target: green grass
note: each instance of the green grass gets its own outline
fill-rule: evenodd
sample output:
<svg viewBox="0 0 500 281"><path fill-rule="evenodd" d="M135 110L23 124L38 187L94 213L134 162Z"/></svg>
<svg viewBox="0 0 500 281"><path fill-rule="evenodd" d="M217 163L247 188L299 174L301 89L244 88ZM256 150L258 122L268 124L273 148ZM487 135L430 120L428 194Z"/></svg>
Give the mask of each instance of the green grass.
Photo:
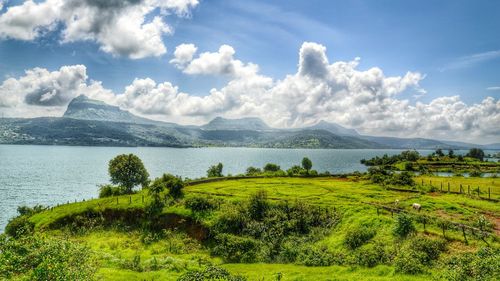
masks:
<svg viewBox="0 0 500 281"><path fill-rule="evenodd" d="M35 215L30 218L38 230L43 231L50 235L67 236L71 239L88 245L99 259L100 267L97 276L99 280L174 280L188 269L196 269L208 263L223 266L233 273L242 274L252 280L276 280L276 274L280 271L284 280L333 280L383 280L429 280L430 274L413 276L395 274L393 266L381 265L372 268L341 266L319 267L309 267L292 264L224 264L222 260L209 254L206 247L180 233L173 233L169 238L148 244L142 243L140 231L131 230L126 232L111 229L92 231L78 235L59 230L47 230L48 226L59 219L89 210L142 208L148 200L145 191L129 196L117 197L93 200L59 206ZM343 220L328 234L316 244L325 245L334 252L342 253L348 251L343 244L345 234L349 228L355 225L366 225L376 230L376 235L369 243L379 242L385 245L395 244L392 234L394 219L388 211L378 210L369 203L393 206L396 199L400 202L398 206L412 213L411 204L418 201L423 207L422 213L448 220L469 224L475 220L479 214L483 214L491 221L498 224L500 216L500 204L465 195L440 193L414 193L395 191L364 181L330 178L256 178L252 179L226 180L189 186L185 187L185 196L203 195L223 199L225 203L244 200L260 190L266 190L269 199L276 202L285 200L292 203L297 200L327 208L341 210ZM461 183L493 188L495 197L500 191L500 186L496 179L419 177L418 184L422 178L427 185L429 180L437 184L441 181L449 181L452 186ZM469 245L464 244L461 232L449 231L445 234L449 240L448 255L455 253L475 250L484 245L483 241L469 238ZM181 203L163 209L163 213L172 213L195 218L208 226L222 211L214 211L211 215L199 216L186 209ZM435 225L427 225L425 236L442 237L441 230ZM131 270L128 266L136 256L140 256L140 264L143 270ZM150 266L154 259L163 265L162 270L151 270ZM498 238L489 239L493 246L499 247ZM419 233L424 233L423 225L416 223Z"/></svg>

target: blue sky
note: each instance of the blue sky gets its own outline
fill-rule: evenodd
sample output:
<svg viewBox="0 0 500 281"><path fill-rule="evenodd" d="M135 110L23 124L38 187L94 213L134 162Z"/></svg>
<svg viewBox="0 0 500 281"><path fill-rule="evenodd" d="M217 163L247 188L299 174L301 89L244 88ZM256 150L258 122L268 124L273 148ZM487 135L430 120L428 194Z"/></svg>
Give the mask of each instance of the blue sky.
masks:
<svg viewBox="0 0 500 281"><path fill-rule="evenodd" d="M235 48L239 59L257 63L264 74L279 78L295 71L298 58L298 50L304 41L318 42L326 46L330 60L349 60L361 56L361 69L379 66L387 75L398 75L407 71L418 71L427 75L420 85L429 92L422 100L427 101L438 96L459 94L465 102L477 102L485 97L499 94L486 89L500 85L500 53L487 59L467 63L467 57L494 51L500 51L500 1L321 1L317 0L303 1L254 1L204 0L192 12L192 16L187 19L171 18L170 23L175 27L175 33L164 37L168 52L160 57L132 60L107 54L99 50L99 46L92 42L65 44L58 43L59 32L52 32L49 36L30 42L9 39L0 42L0 73L1 77L21 75L25 69L36 67L56 69L62 65L86 64L90 78L103 81L104 86L119 92L135 78L150 77L158 81L169 80L180 86L182 90L204 96L213 86L222 86L224 82L212 77L191 77L181 74L168 62L176 45L187 42L196 44L201 50L214 51L222 44L229 44ZM8 1L7 6L21 1Z"/></svg>
<svg viewBox="0 0 500 281"><path fill-rule="evenodd" d="M0 107L9 116L60 115L70 98L82 94L101 99L146 117L183 123L201 123L215 116L237 117L255 115L276 126L293 127L308 125L324 119L371 134L455 138L449 131L469 134L468 140L500 141L500 131L495 124L500 122L500 35L500 1L399 1L379 0L325 1L193 0L165 1L120 0L109 2L102 0L40 0L35 2L19 0L0 0L3 6L0 13L0 78ZM180 55L182 50L188 53L187 61L180 64L169 62ZM315 78L311 66L328 74ZM34 104L26 101L33 95L41 99ZM347 68L334 62L351 62ZM419 123L434 123L434 127ZM26 73L35 68L43 69Z"/></svg>

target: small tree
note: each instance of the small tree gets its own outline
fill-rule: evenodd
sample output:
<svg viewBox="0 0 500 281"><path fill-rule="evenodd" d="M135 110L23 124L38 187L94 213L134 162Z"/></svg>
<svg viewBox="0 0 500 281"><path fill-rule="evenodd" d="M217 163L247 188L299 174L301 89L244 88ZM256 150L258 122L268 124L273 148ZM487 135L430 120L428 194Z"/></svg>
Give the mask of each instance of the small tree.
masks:
<svg viewBox="0 0 500 281"><path fill-rule="evenodd" d="M256 167L251 166L246 169L246 175L249 176L257 175L262 173L262 170L260 168L256 168Z"/></svg>
<svg viewBox="0 0 500 281"><path fill-rule="evenodd" d="M435 152L435 154L439 157L443 157L444 155L444 154L441 148L438 148Z"/></svg>
<svg viewBox="0 0 500 281"><path fill-rule="evenodd" d="M138 185L147 186L148 180L149 175L143 163L140 158L133 154L123 154L115 157L109 163L108 170L111 180L112 184L118 184L124 187L127 193L131 193L134 187Z"/></svg>
<svg viewBox="0 0 500 281"><path fill-rule="evenodd" d="M455 157L454 152L454 150L450 149L448 151L448 155L450 158L454 158Z"/></svg>
<svg viewBox="0 0 500 281"><path fill-rule="evenodd" d="M264 169L263 167L264 172L276 172L280 170L280 166L276 164L271 163L267 163L264 167Z"/></svg>
<svg viewBox="0 0 500 281"><path fill-rule="evenodd" d="M302 166L307 172L309 175L309 172L312 167L312 162L309 158L305 157L302 160Z"/></svg>
<svg viewBox="0 0 500 281"><path fill-rule="evenodd" d="M396 224L393 230L394 235L400 238L405 238L416 231L416 229L413 223L413 219L408 215L404 213L399 213L396 219Z"/></svg>
<svg viewBox="0 0 500 281"><path fill-rule="evenodd" d="M214 165L210 167L207 171L207 177L222 177L223 165L222 163L218 163L217 165Z"/></svg>
<svg viewBox="0 0 500 281"><path fill-rule="evenodd" d="M174 198L178 198L182 196L182 190L184 186L184 183L180 177L175 176L171 174L164 174L159 178L155 179L153 183L151 184L149 192L152 196L160 194L163 190L167 189L170 196Z"/></svg>
<svg viewBox="0 0 500 281"><path fill-rule="evenodd" d="M483 150L478 148L473 148L469 150L469 152L465 155L468 157L474 158L479 160L482 161L484 160L485 154Z"/></svg>

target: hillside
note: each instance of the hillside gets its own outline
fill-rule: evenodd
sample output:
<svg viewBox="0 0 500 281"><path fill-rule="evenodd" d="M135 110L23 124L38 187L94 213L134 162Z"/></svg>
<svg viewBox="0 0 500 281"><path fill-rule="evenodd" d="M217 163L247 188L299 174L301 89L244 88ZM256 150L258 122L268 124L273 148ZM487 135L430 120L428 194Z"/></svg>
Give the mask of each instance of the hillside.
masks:
<svg viewBox="0 0 500 281"><path fill-rule="evenodd" d="M183 198L167 204L157 222L168 230L159 238L143 232L141 227L146 219L144 208L152 200L145 191L131 196L119 196L63 205L33 215L28 219L35 225L35 231L58 237L64 237L90 247L98 261L97 280L176 280L188 271L202 270L211 265L251 280L274 280L278 274L285 280L329 280L334 275L340 280L444 280L447 272L458 274L449 260L466 252L474 253L487 244L467 230L466 241L461 229L452 228L450 223L472 225L481 213L490 221L500 216L499 204L476 197L458 194L422 192L418 193L390 190L357 178L263 178L229 179L221 181L192 183L185 187ZM255 222L246 217L242 233L236 230L239 210L252 206L249 202L261 191L265 191L266 208L271 212ZM411 215L418 234L398 241L394 238L393 229L397 221L393 208ZM293 218L298 213L309 216L324 216L321 221L303 221L304 232L298 236L293 236L295 222L279 209L296 211L287 214ZM418 243L430 243L435 249L423 272L411 270L418 269ZM353 231L371 233L352 248L346 244ZM204 197L211 206L203 212L192 208L202 208L199 199ZM493 247L498 247L498 236L494 234L485 241ZM499 272L484 271L484 280L494 280ZM482 187L491 186L488 179L476 179L475 184ZM482 256L485 262L494 267L495 256ZM423 210L417 213L410 206L415 202L421 203ZM433 182L446 181L446 177L421 178ZM399 264L404 251L411 251L413 257L405 257L404 263ZM283 233L277 231L290 222L292 228ZM441 229L439 220L449 222L445 232ZM495 198L499 198L500 186L493 186ZM272 244L281 245L273 255ZM426 226L419 219L423 216L428 218ZM318 223L313 232L308 225ZM274 234L272 241L262 238ZM228 222L229 230L221 226ZM395 199L400 203L394 207ZM332 224L323 225L326 220Z"/></svg>

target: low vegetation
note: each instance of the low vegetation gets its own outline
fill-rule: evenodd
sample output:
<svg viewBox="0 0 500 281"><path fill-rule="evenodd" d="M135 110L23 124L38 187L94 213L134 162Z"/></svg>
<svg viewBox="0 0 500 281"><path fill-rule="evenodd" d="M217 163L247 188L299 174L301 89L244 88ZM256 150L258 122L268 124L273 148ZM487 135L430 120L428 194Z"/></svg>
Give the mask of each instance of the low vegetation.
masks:
<svg viewBox="0 0 500 281"><path fill-rule="evenodd" d="M426 174L417 176L409 172L398 172L376 165L367 173L342 176L318 176L312 169L313 163L305 157L301 163L284 172L279 165L270 163L261 168L249 167L245 176L223 178L223 164L212 165L207 172L208 179L186 181L169 173L152 180L139 176L133 184L122 181L112 181L116 186L101 186L101 198L48 208L40 206L19 208L19 216L11 220L6 229L6 235L0 236L0 278L24 280L309 280L328 280L333 276L343 280L375 280L386 279L409 280L498 280L500 269L500 250L499 229L500 205L495 200L500 193L500 186L492 178L443 178ZM446 179L454 188L459 179L466 180L483 188L493 188L493 199L456 192L439 191ZM137 175L147 171L137 164L133 170L130 165L125 168ZM411 151L401 156L407 159L421 158ZM133 191L137 185L144 185L142 190ZM125 156L122 164L134 157Z"/></svg>

